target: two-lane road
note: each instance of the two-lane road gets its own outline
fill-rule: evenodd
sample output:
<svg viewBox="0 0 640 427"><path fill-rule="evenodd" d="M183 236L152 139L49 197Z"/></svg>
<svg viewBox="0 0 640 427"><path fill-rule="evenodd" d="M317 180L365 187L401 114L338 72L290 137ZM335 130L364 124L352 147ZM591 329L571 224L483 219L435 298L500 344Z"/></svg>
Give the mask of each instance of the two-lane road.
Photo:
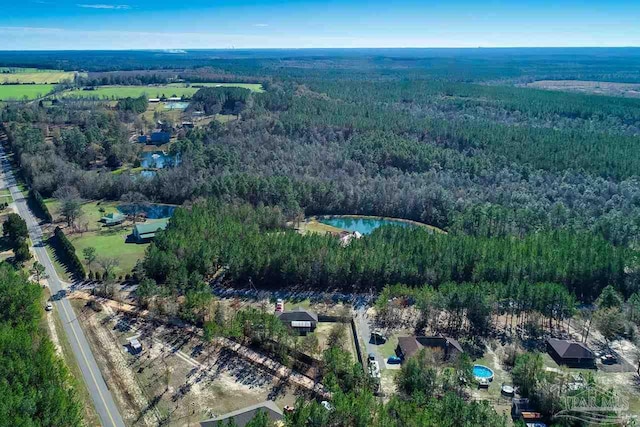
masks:
<svg viewBox="0 0 640 427"><path fill-rule="evenodd" d="M54 308L62 321L65 332L83 376L85 382L103 426L108 427L125 427L124 422L116 406L113 398L101 374L86 338L79 324L74 311L67 297L55 298L66 286L59 278L47 252L42 237L42 230L29 209L25 198L18 188L9 163L6 157L3 147L0 146L0 159L3 178L6 186L9 190L14 201L19 214L26 222L37 260L45 267L53 302Z"/></svg>

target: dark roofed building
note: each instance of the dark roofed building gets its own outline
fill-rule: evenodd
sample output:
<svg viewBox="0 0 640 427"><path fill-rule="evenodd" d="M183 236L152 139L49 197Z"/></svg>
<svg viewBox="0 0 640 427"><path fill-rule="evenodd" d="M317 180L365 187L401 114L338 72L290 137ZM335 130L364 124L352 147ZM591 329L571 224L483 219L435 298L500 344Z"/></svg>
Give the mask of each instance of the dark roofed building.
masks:
<svg viewBox="0 0 640 427"><path fill-rule="evenodd" d="M160 130L156 130L152 132L151 137L151 143L154 144L160 144L167 143L171 140L170 139L171 136L169 132L165 132Z"/></svg>
<svg viewBox="0 0 640 427"><path fill-rule="evenodd" d="M318 322L318 318L317 314L299 307L299 308L293 310L277 313L276 315L283 323L299 333L299 334L304 335L315 330Z"/></svg>
<svg viewBox="0 0 640 427"><path fill-rule="evenodd" d="M226 426L229 420L233 419L233 421L237 427L244 427L260 412L264 412L272 422L282 421L283 417L283 413L282 412L273 401L267 401L254 405L207 420L200 422L201 427L211 427Z"/></svg>
<svg viewBox="0 0 640 427"><path fill-rule="evenodd" d="M547 350L554 360L559 364L576 367L590 367L595 365L595 355L585 344L573 341L563 340L553 338L549 338L547 341Z"/></svg>
<svg viewBox="0 0 640 427"><path fill-rule="evenodd" d="M458 354L465 353L458 341L452 338L443 336L417 337L399 337L396 352L398 356L404 359L410 358L423 348L439 349L443 351L445 360L453 357L457 357Z"/></svg>

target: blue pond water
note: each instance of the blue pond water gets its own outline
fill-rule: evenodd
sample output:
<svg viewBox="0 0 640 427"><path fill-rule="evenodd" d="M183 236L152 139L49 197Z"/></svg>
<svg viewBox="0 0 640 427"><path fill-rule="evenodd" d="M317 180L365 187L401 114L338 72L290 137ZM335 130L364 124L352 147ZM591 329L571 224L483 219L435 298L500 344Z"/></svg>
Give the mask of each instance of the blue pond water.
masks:
<svg viewBox="0 0 640 427"><path fill-rule="evenodd" d="M387 225L406 227L414 227L414 225L412 224L400 221L388 219L368 218L332 217L334 218L320 219L320 222L334 227L353 232L356 231L364 235L370 234L376 229L382 226Z"/></svg>
<svg viewBox="0 0 640 427"><path fill-rule="evenodd" d="M140 160L142 168L155 168L160 169L178 164L179 160L170 155L168 155L160 151L155 152L144 152L140 154Z"/></svg>
<svg viewBox="0 0 640 427"><path fill-rule="evenodd" d="M473 375L478 378L484 378L489 379L493 377L493 371L489 368L485 366L481 365L474 365L473 370Z"/></svg>
<svg viewBox="0 0 640 427"><path fill-rule="evenodd" d="M137 209L138 213L143 212L145 213L148 219L153 219L170 218L175 210L175 206L156 204L149 204L139 209ZM133 215L136 210L134 206L125 204L117 206L117 210L122 213L126 215Z"/></svg>

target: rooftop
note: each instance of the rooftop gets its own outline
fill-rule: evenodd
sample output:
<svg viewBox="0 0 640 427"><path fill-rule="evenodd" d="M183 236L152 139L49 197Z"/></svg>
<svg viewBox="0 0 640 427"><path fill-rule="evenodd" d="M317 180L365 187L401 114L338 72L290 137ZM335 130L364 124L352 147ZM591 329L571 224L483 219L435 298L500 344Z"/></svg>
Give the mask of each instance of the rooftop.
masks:
<svg viewBox="0 0 640 427"><path fill-rule="evenodd" d="M549 338L547 342L559 356L564 359L593 359L595 358L594 354L585 344L573 341L564 340Z"/></svg>
<svg viewBox="0 0 640 427"><path fill-rule="evenodd" d="M280 320L286 322L302 321L311 322L318 322L318 318L317 314L305 309L299 307L292 310L282 312L277 314Z"/></svg>
<svg viewBox="0 0 640 427"><path fill-rule="evenodd" d="M271 421L278 421L283 419L283 413L273 401L266 401L261 403L243 408L211 419L200 422L201 427L217 427L220 425L226 425L226 423L229 419L233 419L236 426L239 427L244 427L261 411L265 412Z"/></svg>
<svg viewBox="0 0 640 427"><path fill-rule="evenodd" d="M138 235L153 234L158 230L162 230L166 229L168 223L168 219L159 219L161 220L148 221L150 222L135 224L135 231Z"/></svg>

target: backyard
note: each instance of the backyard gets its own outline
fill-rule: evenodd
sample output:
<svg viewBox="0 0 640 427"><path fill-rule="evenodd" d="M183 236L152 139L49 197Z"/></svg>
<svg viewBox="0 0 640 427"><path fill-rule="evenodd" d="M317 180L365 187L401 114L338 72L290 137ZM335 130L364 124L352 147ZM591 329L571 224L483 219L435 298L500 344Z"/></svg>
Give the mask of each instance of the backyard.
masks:
<svg viewBox="0 0 640 427"><path fill-rule="evenodd" d="M86 225L86 231L77 231L73 233L65 232L75 248L78 257L83 260L83 249L90 247L95 247L98 260L102 258L112 258L117 260L119 268L117 274L126 274L131 272L138 260L142 259L148 244L126 243L127 237L131 234L132 224L129 220L121 225L105 227L99 221L102 216L109 213L117 212L116 208L119 202L92 201L82 204L82 210L83 214L78 221L79 228L83 230ZM60 202L54 199L49 199L45 202L55 221L61 221L60 214ZM90 267L95 270L97 265Z"/></svg>

